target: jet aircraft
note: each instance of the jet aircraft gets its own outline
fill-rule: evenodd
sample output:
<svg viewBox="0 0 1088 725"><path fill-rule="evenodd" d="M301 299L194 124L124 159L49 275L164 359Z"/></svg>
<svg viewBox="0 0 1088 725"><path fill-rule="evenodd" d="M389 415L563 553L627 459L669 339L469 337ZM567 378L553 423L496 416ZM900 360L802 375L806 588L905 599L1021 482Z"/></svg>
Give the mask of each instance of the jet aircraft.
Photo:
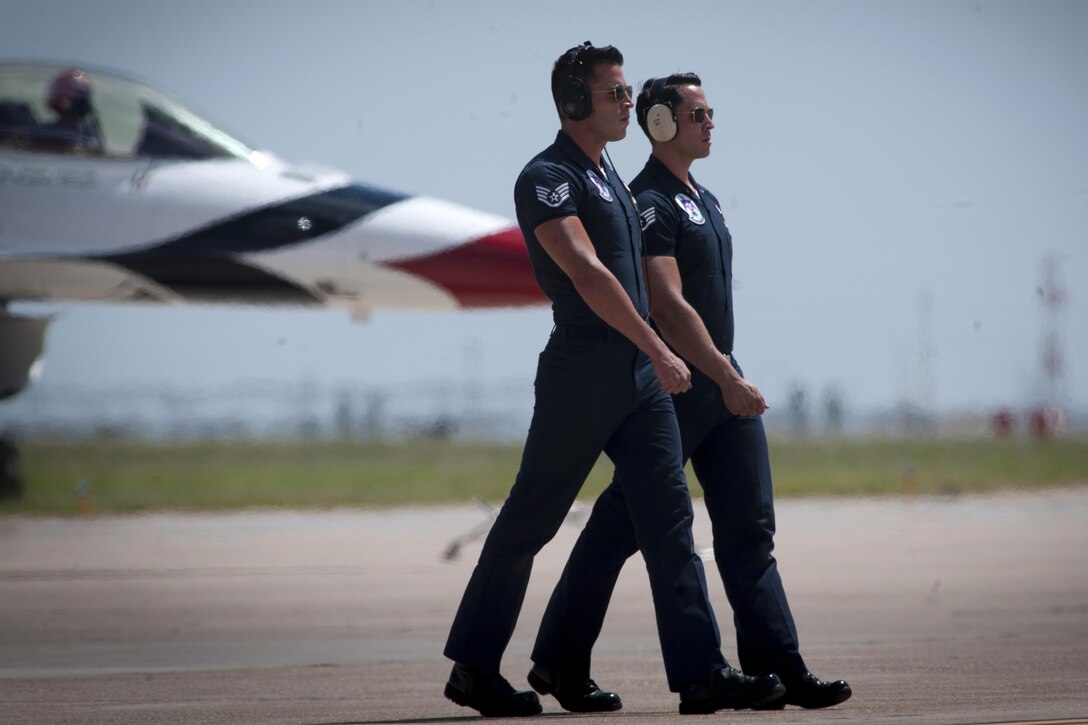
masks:
<svg viewBox="0 0 1088 725"><path fill-rule="evenodd" d="M42 354L48 319L11 315L6 306L16 300L312 305L345 308L361 319L374 309L460 309L531 305L546 302L534 279L520 231L508 220L434 198L414 196L359 183L332 169L296 166L238 140L164 93L113 72L52 64L0 62L0 399L14 394L27 385L32 367Z"/></svg>
<svg viewBox="0 0 1088 725"><path fill-rule="evenodd" d="M321 306L346 309L362 320L374 309L461 309L535 305L546 302L533 276L521 232L508 220L435 198L410 195L360 183L335 170L292 164L235 138L167 94L118 73L78 66L31 62L0 62L0 400L24 389L43 353L49 318L13 315L8 303L21 300L59 300L96 302L221 303ZM0 447L0 469L14 465L10 445Z"/></svg>

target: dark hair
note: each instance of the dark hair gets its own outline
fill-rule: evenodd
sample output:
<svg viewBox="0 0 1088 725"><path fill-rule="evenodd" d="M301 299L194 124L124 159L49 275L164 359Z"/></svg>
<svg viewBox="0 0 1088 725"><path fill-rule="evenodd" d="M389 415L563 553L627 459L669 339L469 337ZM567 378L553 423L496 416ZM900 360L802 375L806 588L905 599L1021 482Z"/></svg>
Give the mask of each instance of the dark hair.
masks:
<svg viewBox="0 0 1088 725"><path fill-rule="evenodd" d="M646 118L647 112L653 105L662 104L669 106L674 111L683 99L677 86L701 86L701 79L696 73L676 73L666 77L663 89L654 97L650 97L656 78L651 78L645 81L636 99L636 117L640 127L649 139L653 141L648 131Z"/></svg>
<svg viewBox="0 0 1088 725"><path fill-rule="evenodd" d="M588 79L600 65L623 65L623 55L615 46L594 47L588 40L584 44L571 48L562 54L554 63L551 76L551 87L553 99L558 110L560 93L569 78L576 78L588 85Z"/></svg>

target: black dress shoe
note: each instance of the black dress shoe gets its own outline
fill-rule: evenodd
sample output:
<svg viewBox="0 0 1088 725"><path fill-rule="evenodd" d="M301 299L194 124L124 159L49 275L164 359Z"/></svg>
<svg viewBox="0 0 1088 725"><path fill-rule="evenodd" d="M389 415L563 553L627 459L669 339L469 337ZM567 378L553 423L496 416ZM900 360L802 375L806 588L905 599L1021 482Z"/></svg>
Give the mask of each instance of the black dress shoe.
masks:
<svg viewBox="0 0 1088 725"><path fill-rule="evenodd" d="M454 665L444 691L445 696L457 704L475 709L486 717L512 717L537 715L543 711L537 695L529 691L518 692L496 671L475 670L457 663Z"/></svg>
<svg viewBox="0 0 1088 725"><path fill-rule="evenodd" d="M815 709L829 707L842 703L852 696L852 689L846 681L838 680L831 682L822 681L811 673L806 673L799 681L790 683L787 687L786 700L787 704L809 709Z"/></svg>
<svg viewBox="0 0 1088 725"><path fill-rule="evenodd" d="M535 664L527 678L530 685L540 694L554 696L565 710L578 713L614 711L622 708L622 701L616 693L602 691L591 678L566 677Z"/></svg>
<svg viewBox="0 0 1088 725"><path fill-rule="evenodd" d="M706 714L729 708L737 710L762 706L772 706L786 695L786 689L776 675L747 676L733 668L725 668L690 683L681 689L679 710L680 714Z"/></svg>
<svg viewBox="0 0 1088 725"><path fill-rule="evenodd" d="M842 703L851 697L852 691L848 683L842 679L832 682L822 681L811 673L807 673L799 679L786 681L786 694L784 698L769 706L761 706L754 709L783 709L787 704L807 709L816 709L829 707Z"/></svg>

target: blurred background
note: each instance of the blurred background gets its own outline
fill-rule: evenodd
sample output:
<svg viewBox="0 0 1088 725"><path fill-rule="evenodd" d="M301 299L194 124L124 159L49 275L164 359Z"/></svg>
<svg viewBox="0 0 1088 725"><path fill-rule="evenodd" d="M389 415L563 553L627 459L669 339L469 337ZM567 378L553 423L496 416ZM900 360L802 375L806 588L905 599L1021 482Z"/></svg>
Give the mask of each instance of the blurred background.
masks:
<svg viewBox="0 0 1088 725"><path fill-rule="evenodd" d="M674 8L640 0L620 4L472 2L192 2L184 4L0 0L0 54L7 60L49 59L117 70L170 92L252 145L292 161L324 163L374 185L447 199L513 219L512 184L523 163L553 139L558 123L547 87L551 64L562 51L587 39L621 48L629 83L680 70L698 71L717 114L713 154L692 170L722 200L735 245L737 358L771 403L767 424L776 433L1023 435L1084 432L1088 426L1088 99L1081 76L1088 65L1088 5L1075 1L763 2L690 2ZM157 439L432 437L520 442L531 416L533 367L552 325L547 308L465 313L377 313L361 324L338 312L248 308L18 303L12 312L55 315L40 376L25 393L0 403L0 427L23 438L109 436ZM610 145L611 159L628 180L642 168L650 146L634 125L626 140Z"/></svg>

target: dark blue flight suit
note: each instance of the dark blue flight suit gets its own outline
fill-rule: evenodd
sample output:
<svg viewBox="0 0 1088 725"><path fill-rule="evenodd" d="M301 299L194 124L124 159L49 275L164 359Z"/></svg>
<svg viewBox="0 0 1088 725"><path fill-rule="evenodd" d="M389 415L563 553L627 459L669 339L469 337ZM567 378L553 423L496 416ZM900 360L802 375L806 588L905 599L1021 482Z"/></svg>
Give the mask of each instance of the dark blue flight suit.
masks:
<svg viewBox="0 0 1088 725"><path fill-rule="evenodd" d="M738 417L726 410L718 384L694 368L691 391L673 398L681 434L683 461L690 459L703 490L713 529L715 558L734 612L740 664L746 675L777 674L785 680L803 675L808 670L798 651L798 636L772 551L775 528L768 446L761 417ZM647 256L675 256L683 285L683 296L702 318L717 349L731 357L733 346L732 243L719 203L712 193L691 179L698 193L694 194L653 156L632 183L642 218ZM612 483L598 499L545 612L532 659L542 664L558 661L587 665L623 562L638 550L639 542L630 523L622 472L617 469Z"/></svg>
<svg viewBox="0 0 1088 725"><path fill-rule="evenodd" d="M578 293L568 277L542 247L533 232L542 222L576 215L585 227L599 259L615 276L641 315L648 311L640 254L640 222L629 191L609 164L603 171L562 131L554 143L528 163L514 187L517 216L537 279L552 303L555 328L539 359L535 388L535 407L517 478L487 538L455 619L443 654L469 667L496 671L514 629L528 583L534 556L556 533L602 450L621 474L625 514L617 523L624 539L643 551L650 577L667 676L671 690L724 666L718 629L707 594L704 569L695 551L691 528L693 513L680 456L680 440L671 397L662 390L646 354L595 315ZM588 657L579 670L559 666L566 676L589 678Z"/></svg>

